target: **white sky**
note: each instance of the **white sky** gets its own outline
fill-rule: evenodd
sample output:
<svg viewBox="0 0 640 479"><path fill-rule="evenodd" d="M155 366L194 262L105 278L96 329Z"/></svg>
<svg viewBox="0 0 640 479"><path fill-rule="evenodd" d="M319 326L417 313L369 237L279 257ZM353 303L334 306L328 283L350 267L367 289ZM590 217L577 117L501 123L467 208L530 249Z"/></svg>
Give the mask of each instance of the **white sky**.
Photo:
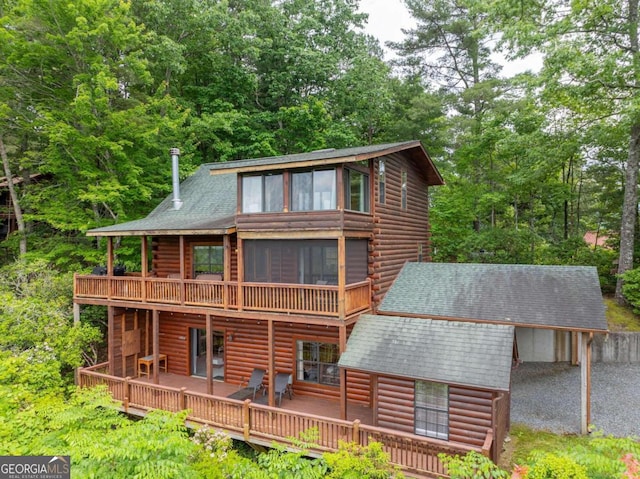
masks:
<svg viewBox="0 0 640 479"><path fill-rule="evenodd" d="M365 32L377 38L385 52L385 59L389 60L396 55L384 45L388 41L401 41L404 37L401 28L407 29L414 28L416 24L401 0L360 0L360 11L369 14L368 22L365 28ZM503 65L502 76L507 77L530 69L536 71L540 69L542 61L540 55L533 55L525 59L507 62L500 54L494 54L494 60Z"/></svg>

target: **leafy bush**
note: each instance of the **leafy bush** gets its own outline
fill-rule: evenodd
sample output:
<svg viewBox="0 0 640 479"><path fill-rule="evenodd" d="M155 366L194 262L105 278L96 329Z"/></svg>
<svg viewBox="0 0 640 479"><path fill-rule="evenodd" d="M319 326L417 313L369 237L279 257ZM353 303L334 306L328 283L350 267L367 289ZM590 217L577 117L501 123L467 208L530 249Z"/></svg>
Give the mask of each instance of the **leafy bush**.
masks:
<svg viewBox="0 0 640 479"><path fill-rule="evenodd" d="M640 315L640 267L627 271L621 275L624 282L622 288L623 294L626 299L632 306L635 313Z"/></svg>
<svg viewBox="0 0 640 479"><path fill-rule="evenodd" d="M590 479L585 468L569 457L546 453L536 457L526 476L527 479Z"/></svg>
<svg viewBox="0 0 640 479"><path fill-rule="evenodd" d="M389 455L383 451L382 444L374 441L367 446L362 446L352 443L345 443L341 442L338 451L334 453L325 453L323 457L329 469L329 473L325 477L332 479L358 479L364 477L372 479L399 479L404 477L397 467L390 464Z"/></svg>
<svg viewBox="0 0 640 479"><path fill-rule="evenodd" d="M500 479L509 477L508 473L497 466L488 458L476 452L472 451L463 456L451 456L444 454L439 454L439 458L444 464L451 479Z"/></svg>

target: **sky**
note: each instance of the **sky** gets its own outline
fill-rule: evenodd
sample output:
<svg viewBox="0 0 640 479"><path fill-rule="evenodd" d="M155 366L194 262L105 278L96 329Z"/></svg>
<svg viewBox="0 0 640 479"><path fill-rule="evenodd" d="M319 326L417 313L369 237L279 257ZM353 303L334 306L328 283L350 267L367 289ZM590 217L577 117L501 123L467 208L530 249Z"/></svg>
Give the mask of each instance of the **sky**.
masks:
<svg viewBox="0 0 640 479"><path fill-rule="evenodd" d="M414 28L416 24L401 0L360 0L360 11L369 14L368 23L365 28L365 32L377 38L385 52L385 59L389 60L395 57L394 53L384 46L387 41L401 41L404 37L401 28L407 29ZM504 66L500 76L507 77L531 69L537 72L540 68L542 63L540 55L533 55L525 59L514 61L507 61L503 56L496 54L493 59Z"/></svg>

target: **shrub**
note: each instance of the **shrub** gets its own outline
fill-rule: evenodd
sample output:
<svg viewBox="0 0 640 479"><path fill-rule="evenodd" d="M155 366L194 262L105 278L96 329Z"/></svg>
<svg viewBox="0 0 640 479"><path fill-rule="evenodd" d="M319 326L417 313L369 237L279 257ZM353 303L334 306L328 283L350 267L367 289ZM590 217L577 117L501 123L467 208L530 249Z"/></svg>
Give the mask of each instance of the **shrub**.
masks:
<svg viewBox="0 0 640 479"><path fill-rule="evenodd" d="M546 453L536 457L526 477L528 479L589 479L586 469L569 457Z"/></svg>

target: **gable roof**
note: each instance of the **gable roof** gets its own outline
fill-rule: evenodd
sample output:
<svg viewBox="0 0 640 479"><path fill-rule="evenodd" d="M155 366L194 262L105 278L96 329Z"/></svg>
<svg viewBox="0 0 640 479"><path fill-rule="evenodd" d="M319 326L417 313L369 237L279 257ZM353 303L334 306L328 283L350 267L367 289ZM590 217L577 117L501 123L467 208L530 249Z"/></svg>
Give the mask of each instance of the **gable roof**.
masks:
<svg viewBox="0 0 640 479"><path fill-rule="evenodd" d="M378 311L385 314L408 314L422 317L482 321L542 328L600 332L607 331L605 311L596 268L585 266L557 266L498 264L438 263L407 263L382 301Z"/></svg>
<svg viewBox="0 0 640 479"><path fill-rule="evenodd" d="M419 141L404 142L340 149L330 149L290 155L215 163L202 164L195 174L180 184L180 194L183 204L180 210L173 210L172 194L165 198L146 218L104 227L92 229L87 232L87 236L121 236L207 234L224 234L234 231L237 205L237 174L286 168L309 167L327 164L350 163L400 152L405 154L423 168L424 175L429 185L438 185L444 183L438 171Z"/></svg>
<svg viewBox="0 0 640 479"><path fill-rule="evenodd" d="M356 324L349 338L346 351L341 355L338 365L344 368L438 382L488 389L509 390L514 330L512 326L485 324L375 315L363 315Z"/></svg>

